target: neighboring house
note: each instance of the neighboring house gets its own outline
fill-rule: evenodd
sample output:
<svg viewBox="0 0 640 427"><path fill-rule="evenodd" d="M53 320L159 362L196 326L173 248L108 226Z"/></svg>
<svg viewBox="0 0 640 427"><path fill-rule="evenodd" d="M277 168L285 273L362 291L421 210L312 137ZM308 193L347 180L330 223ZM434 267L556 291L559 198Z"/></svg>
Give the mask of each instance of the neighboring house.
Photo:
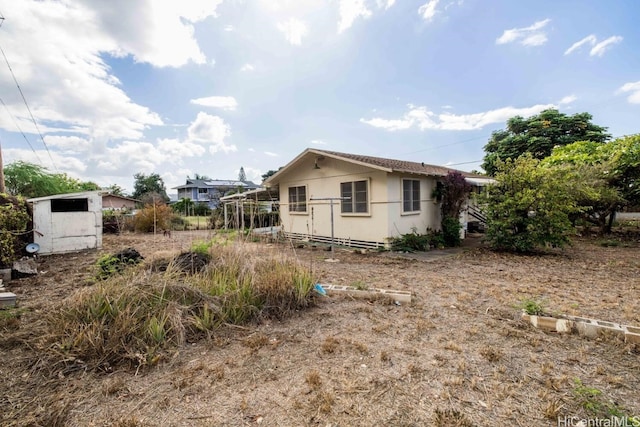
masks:
<svg viewBox="0 0 640 427"><path fill-rule="evenodd" d="M413 232L424 233L429 229L440 229L440 204L432 197L437 181L455 169L414 162L311 149L307 149L264 182L267 187L279 186L281 221L283 231L288 237L327 242L331 241L332 227L336 243L358 247L379 247L388 245L390 238ZM486 185L490 180L484 177L460 171L473 186Z"/></svg>
<svg viewBox="0 0 640 427"><path fill-rule="evenodd" d="M29 199L26 201L32 204L33 214L33 241L39 245L39 254L50 254L77 251L85 249L98 249L102 247L102 197L99 191L64 194Z"/></svg>
<svg viewBox="0 0 640 427"><path fill-rule="evenodd" d="M242 192L258 188L260 186L250 181L228 180L209 180L191 179L187 178L186 184L173 188L178 190L177 197L178 201L184 198L188 198L195 202L207 204L209 208L214 209L218 207L220 198L226 195L233 193Z"/></svg>
<svg viewBox="0 0 640 427"><path fill-rule="evenodd" d="M135 205L140 202L139 200L122 196L117 195L110 193L102 193L102 210L127 210L131 211L135 209Z"/></svg>

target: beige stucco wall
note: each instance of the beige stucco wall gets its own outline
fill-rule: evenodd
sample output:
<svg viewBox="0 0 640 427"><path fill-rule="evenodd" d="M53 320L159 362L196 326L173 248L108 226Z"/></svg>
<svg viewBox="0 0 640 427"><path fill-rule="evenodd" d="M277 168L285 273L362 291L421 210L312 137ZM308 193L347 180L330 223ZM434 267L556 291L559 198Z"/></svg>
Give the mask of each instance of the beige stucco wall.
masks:
<svg viewBox="0 0 640 427"><path fill-rule="evenodd" d="M369 212L365 214L341 214L340 201L334 201L334 234L336 238L385 243L388 238L411 232L413 226L422 234L429 227L435 228L439 227L438 206L431 201L431 193L435 182L432 178L406 175L404 177L421 180L421 209L420 214L402 215L402 175L374 169L327 157L318 161L319 170L314 167L315 156L309 155L279 178L282 228L287 233L296 233L312 236L331 237L331 217L330 200L311 200L315 198L340 197L340 183L352 181L367 180L369 184ZM289 187L306 185L307 195L307 213L289 212L288 203L289 199L288 192Z"/></svg>
<svg viewBox="0 0 640 427"><path fill-rule="evenodd" d="M428 227L435 230L440 229L440 205L432 200L432 193L436 185L436 181L434 177L421 176L416 175L392 173L388 175L387 183L388 187L388 215L389 221L387 225L387 232L389 237L397 237L402 234L412 233L414 227L419 234L425 234ZM420 181L420 209L419 213L403 213L402 208L402 179L416 179Z"/></svg>

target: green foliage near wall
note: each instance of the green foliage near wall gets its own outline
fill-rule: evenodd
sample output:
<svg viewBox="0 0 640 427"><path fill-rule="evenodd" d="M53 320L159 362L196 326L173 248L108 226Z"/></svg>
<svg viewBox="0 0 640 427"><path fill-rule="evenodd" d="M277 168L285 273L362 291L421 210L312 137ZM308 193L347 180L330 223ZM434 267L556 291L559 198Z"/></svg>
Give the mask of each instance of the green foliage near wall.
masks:
<svg viewBox="0 0 640 427"><path fill-rule="evenodd" d="M27 205L23 198L9 196L0 192L0 268L5 267L9 267L15 259L19 249L23 242L21 238L27 230L28 225L31 219L30 213Z"/></svg>

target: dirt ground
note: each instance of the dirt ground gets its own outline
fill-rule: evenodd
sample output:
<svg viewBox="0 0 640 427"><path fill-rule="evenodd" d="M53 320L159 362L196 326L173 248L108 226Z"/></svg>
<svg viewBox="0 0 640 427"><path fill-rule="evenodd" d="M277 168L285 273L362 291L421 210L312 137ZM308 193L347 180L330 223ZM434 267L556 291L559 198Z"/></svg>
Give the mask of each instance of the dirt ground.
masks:
<svg viewBox="0 0 640 427"><path fill-rule="evenodd" d="M413 299L409 305L336 296L321 298L317 306L286 319L222 331L213 339L190 343L176 351L170 360L142 371L118 370L110 373L83 371L46 376L32 365L34 333L30 329L44 314L65 304L65 297L88 285L96 258L132 246L147 258L188 249L194 241L211 238L211 232L176 232L170 237L146 235L105 235L102 250L38 258L41 275L10 282L7 289L17 294L19 307L24 310L19 327L0 330L0 425L137 426L370 426L374 425L405 426L558 426L557 417L591 417L594 406L601 412L610 407L620 415L640 416L640 349L613 336L595 339L541 332L520 320L517 306L524 297L542 300L548 312L569 314L640 326L640 243L631 241L615 247L603 247L595 240L578 240L573 247L549 255L526 256L492 253L476 243L462 250L416 255L338 250L333 254L316 248L293 249L289 244L241 243L263 251L293 252L300 261L314 269L321 283L411 291Z"/></svg>

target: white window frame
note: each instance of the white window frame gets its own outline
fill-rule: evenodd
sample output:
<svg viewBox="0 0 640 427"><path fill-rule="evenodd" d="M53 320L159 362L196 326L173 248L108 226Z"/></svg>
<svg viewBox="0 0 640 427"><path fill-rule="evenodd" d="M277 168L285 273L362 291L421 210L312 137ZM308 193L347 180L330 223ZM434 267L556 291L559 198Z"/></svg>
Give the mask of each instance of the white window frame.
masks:
<svg viewBox="0 0 640 427"><path fill-rule="evenodd" d="M420 179L404 178L401 181L401 192L402 214L410 215L413 214L419 214L421 211L421 201L422 183ZM410 198L408 201L405 196L405 183L411 183L409 191ZM415 194L414 183L418 182L418 189L417 199L415 198ZM408 211L405 207L405 204L408 202L411 208ZM415 208L417 203L417 211Z"/></svg>
<svg viewBox="0 0 640 427"><path fill-rule="evenodd" d="M341 216L371 216L370 209L370 179L353 179L355 180L342 182L340 184L340 197L345 197L343 190L343 185L347 184L351 185L349 200L341 200L340 207ZM365 182L365 190L366 202L365 200L366 211L357 212L357 204L362 202L357 201L355 196L356 188L356 183ZM348 205L351 207L351 211L344 212L344 208Z"/></svg>
<svg viewBox="0 0 640 427"><path fill-rule="evenodd" d="M299 185L295 186L288 186L288 210L290 214L305 215L308 213L308 193L306 185ZM300 187L304 189L304 201L298 200L300 196L299 191ZM294 199L292 202L292 190L296 191L295 192ZM304 210L300 209L300 204L303 204Z"/></svg>

